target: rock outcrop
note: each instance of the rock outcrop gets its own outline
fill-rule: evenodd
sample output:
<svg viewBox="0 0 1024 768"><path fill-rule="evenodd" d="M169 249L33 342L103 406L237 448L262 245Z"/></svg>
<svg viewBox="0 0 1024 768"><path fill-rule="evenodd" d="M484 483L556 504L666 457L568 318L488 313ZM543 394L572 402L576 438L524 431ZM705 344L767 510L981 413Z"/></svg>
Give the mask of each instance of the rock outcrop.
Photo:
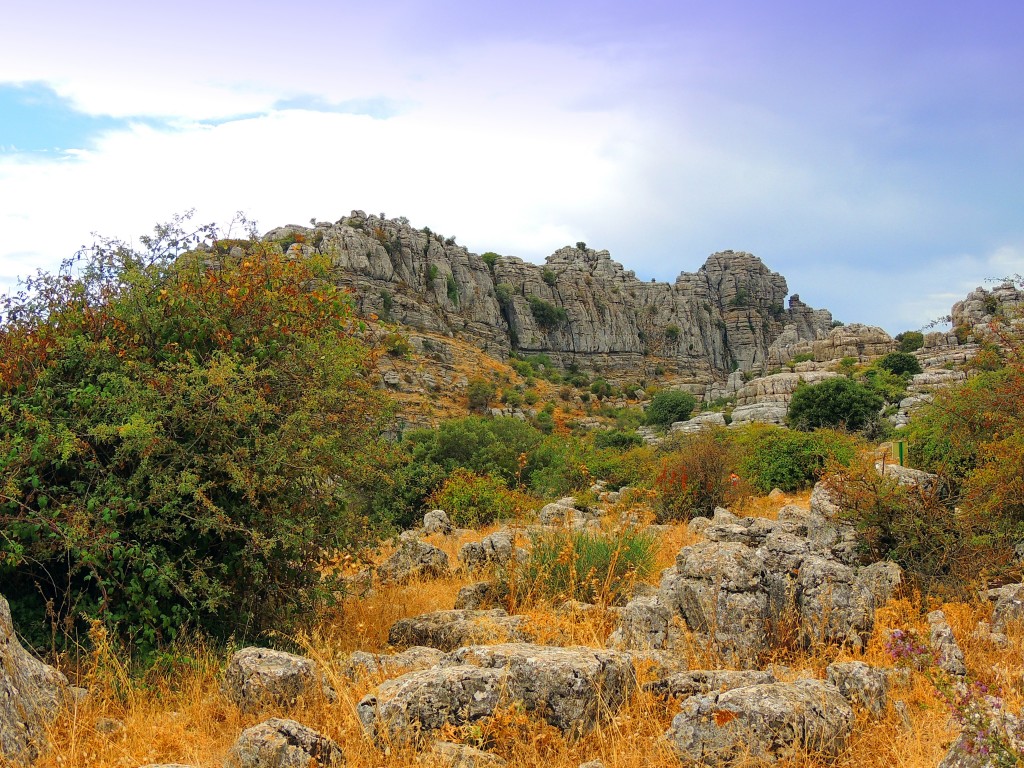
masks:
<svg viewBox="0 0 1024 768"><path fill-rule="evenodd" d="M5 598L0 594L0 759L6 758L12 761L32 761L45 745L47 728L68 696L68 681L62 673L32 657L21 645L16 637L9 606Z"/></svg>
<svg viewBox="0 0 1024 768"><path fill-rule="evenodd" d="M245 730L231 748L225 763L226 768L307 768L312 765L328 768L342 765L345 761L343 752L335 742L312 729L293 720L273 718Z"/></svg>
<svg viewBox="0 0 1024 768"><path fill-rule="evenodd" d="M680 549L675 566L663 572L657 595L636 598L619 611L619 625L609 640L617 647L664 650L678 647L680 637L674 622L682 620L702 653L711 650L728 664L751 669L770 649L795 643L806 647L828 642L862 649L873 630L875 609L886 602L900 582L901 573L894 563L882 563L860 566L854 529L836 521L836 509L823 486L812 497L812 510L789 506L780 510L777 520L738 517L720 508L712 519L694 518L690 527L706 540Z"/></svg>
<svg viewBox="0 0 1024 768"><path fill-rule="evenodd" d="M811 309L794 296L786 309L786 280L749 253L725 251L711 255L695 273L682 272L674 283L643 282L604 252L580 245L558 249L542 267L511 256L480 256L429 230L412 228L405 219L390 219L355 211L333 223L317 223L311 227L288 225L268 232L263 238L301 252L327 252L340 269L340 281L353 289L360 311L434 333L465 337L493 356L503 358L512 350L528 353L544 352L564 366L573 362L611 372L633 372L644 364L647 354L668 361L678 373L690 375L698 389L735 369L750 370L767 363L770 347L785 329L796 344L826 335L832 320L828 311Z"/></svg>
<svg viewBox="0 0 1024 768"><path fill-rule="evenodd" d="M826 758L838 756L845 748L853 720L852 708L835 687L820 680L799 680L792 683L778 683L737 688L720 693L716 692L691 697L685 701L666 735L671 745L682 761L691 761L710 766L727 765L741 758L768 762L804 749Z"/></svg>
<svg viewBox="0 0 1024 768"><path fill-rule="evenodd" d="M503 609L496 608L488 610L443 610L398 620L389 630L389 644L396 646L427 646L448 652L460 647L483 642L519 641L530 639L531 633L524 616L511 616Z"/></svg>
<svg viewBox="0 0 1024 768"><path fill-rule="evenodd" d="M487 646L464 647L450 654L436 667L387 681L360 701L357 711L364 728L377 740L408 743L446 725L459 725L492 715L498 706L514 702L568 734L584 734L600 720L613 715L635 690L636 682L631 657L627 654L581 647L564 648L512 643Z"/></svg>
<svg viewBox="0 0 1024 768"><path fill-rule="evenodd" d="M268 648L248 647L235 652L229 661L221 687L223 694L243 711L248 712L270 707L292 705L301 697L315 696L333 700L335 693L315 662L308 658Z"/></svg>

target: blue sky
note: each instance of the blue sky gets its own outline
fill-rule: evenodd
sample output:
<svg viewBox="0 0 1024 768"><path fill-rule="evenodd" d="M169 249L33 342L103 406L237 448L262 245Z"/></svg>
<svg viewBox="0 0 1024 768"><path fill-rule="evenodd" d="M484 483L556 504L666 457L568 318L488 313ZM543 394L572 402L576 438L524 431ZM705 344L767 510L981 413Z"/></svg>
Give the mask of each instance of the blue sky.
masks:
<svg viewBox="0 0 1024 768"><path fill-rule="evenodd" d="M336 219L354 208L405 216L481 252L491 250L538 261L562 245L584 239L647 279L673 280L680 271L695 271L711 252L728 248L753 252L788 279L791 292L849 322L877 323L891 332L922 326L983 280L1024 272L1024 45L1024 4L1008 2L751 2L435 2L386 0L373 5L331 2L175 3L174 9L137 3L41 1L4 10L9 35L0 58L0 286L40 268L52 268L96 233L131 239L178 212L196 207L198 220L227 222L241 209L265 229L291 222Z"/></svg>

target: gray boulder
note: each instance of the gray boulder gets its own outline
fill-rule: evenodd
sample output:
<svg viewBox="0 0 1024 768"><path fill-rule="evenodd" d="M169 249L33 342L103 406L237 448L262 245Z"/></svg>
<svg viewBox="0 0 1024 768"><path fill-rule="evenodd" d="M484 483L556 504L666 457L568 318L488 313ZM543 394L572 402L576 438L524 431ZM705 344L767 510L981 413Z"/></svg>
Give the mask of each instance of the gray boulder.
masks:
<svg viewBox="0 0 1024 768"><path fill-rule="evenodd" d="M519 557L519 551L515 544L515 533L508 529L501 529L485 537L480 542L468 542L461 547L457 557L467 570L471 571L496 566L503 566Z"/></svg>
<svg viewBox="0 0 1024 768"><path fill-rule="evenodd" d="M276 706L292 706L299 697L321 696L334 701L335 693L315 662L307 658L280 651L265 648L247 647L233 654L227 666L221 686L222 694L243 711L248 712Z"/></svg>
<svg viewBox="0 0 1024 768"><path fill-rule="evenodd" d="M832 663L826 668L826 681L836 686L842 695L853 704L857 704L863 707L876 717L881 716L885 711L888 699L889 676L882 670L861 662L854 661Z"/></svg>
<svg viewBox="0 0 1024 768"><path fill-rule="evenodd" d="M1009 625L1024 623L1024 584L1006 585L997 592L992 622L994 631L998 633L1005 633Z"/></svg>
<svg viewBox="0 0 1024 768"><path fill-rule="evenodd" d="M340 765L346 761L342 750L335 742L319 733L293 720L274 718L244 730L230 750L224 768L308 768L313 760L315 765L324 767Z"/></svg>
<svg viewBox="0 0 1024 768"><path fill-rule="evenodd" d="M666 678L649 683L643 688L657 695L676 698L685 698L694 695L725 691L750 686L777 683L777 678L771 672L754 670L691 670L671 675Z"/></svg>
<svg viewBox="0 0 1024 768"><path fill-rule="evenodd" d="M634 597L619 611L618 625L608 640L608 646L619 649L642 650L664 650L676 647L679 640L679 630L673 623L673 612L657 595Z"/></svg>
<svg viewBox="0 0 1024 768"><path fill-rule="evenodd" d="M469 664L478 667L503 670L508 674L507 683L510 699L523 704L526 711L537 713L552 725L567 733L580 734L589 730L602 718L616 711L631 695L637 686L631 657L626 653L582 647L552 647L518 643L460 648L447 656L440 666L458 666Z"/></svg>
<svg viewBox="0 0 1024 768"><path fill-rule="evenodd" d="M438 534L449 535L453 530L453 525L445 511L441 510L431 510L424 515L423 524L423 529L426 534Z"/></svg>
<svg viewBox="0 0 1024 768"><path fill-rule="evenodd" d="M375 654L362 651L352 652L344 668L346 675L353 679L372 676L395 676L432 667L438 663L444 655L443 651L431 647L415 646L396 654Z"/></svg>
<svg viewBox="0 0 1024 768"><path fill-rule="evenodd" d="M805 750L829 758L838 756L845 748L853 719L853 710L834 686L818 680L800 680L795 682L758 685L692 696L684 702L666 735L673 749L682 761L692 761L711 766L726 765L743 756L764 762Z"/></svg>
<svg viewBox="0 0 1024 768"><path fill-rule="evenodd" d="M426 646L450 652L459 647L476 643L508 641L527 641L532 635L524 616L510 616L504 609L496 608L488 610L449 610L433 612L399 620L389 629L389 643L396 647L417 646Z"/></svg>
<svg viewBox="0 0 1024 768"><path fill-rule="evenodd" d="M364 728L372 737L381 742L410 743L423 735L447 725L460 725L492 715L505 694L508 673L504 670L471 666L448 666L413 672L383 683L373 692L362 699L357 706L357 713Z"/></svg>
<svg viewBox="0 0 1024 768"><path fill-rule="evenodd" d="M942 610L935 610L928 614L930 644L936 656L936 662L939 668L952 675L957 676L966 675L967 671L964 655Z"/></svg>
<svg viewBox="0 0 1024 768"><path fill-rule="evenodd" d="M822 642L844 644L858 649L864 647L873 628L875 606L874 597L865 585L857 581L855 569L839 562L814 555L804 558L797 582L800 617L800 635L804 645L809 647Z"/></svg>
<svg viewBox="0 0 1024 768"><path fill-rule="evenodd" d="M663 603L682 616L690 630L709 639L726 661L743 666L753 665L766 647L765 627L768 619L768 603L766 594L759 589L764 557L760 551L738 543L703 542L683 548L678 554L675 568L663 574L659 594Z"/></svg>
<svg viewBox="0 0 1024 768"><path fill-rule="evenodd" d="M507 765L507 761L499 756L466 745L449 742L436 742L432 745L429 760L420 761L441 768L500 768Z"/></svg>
<svg viewBox="0 0 1024 768"><path fill-rule="evenodd" d="M15 633L9 606L5 598L0 594L0 756L14 761L35 759L46 744L48 727L70 694L67 678L55 669L35 659L20 644Z"/></svg>
<svg viewBox="0 0 1024 768"><path fill-rule="evenodd" d="M377 567L375 572L378 580L382 583L403 583L413 579L432 579L441 578L448 575L450 571L448 555L442 550L426 542L411 538L402 541L397 551Z"/></svg>
<svg viewBox="0 0 1024 768"><path fill-rule="evenodd" d="M502 591L498 584L490 581L480 581L466 585L460 589L455 601L454 608L476 610L489 609L497 606L500 601Z"/></svg>

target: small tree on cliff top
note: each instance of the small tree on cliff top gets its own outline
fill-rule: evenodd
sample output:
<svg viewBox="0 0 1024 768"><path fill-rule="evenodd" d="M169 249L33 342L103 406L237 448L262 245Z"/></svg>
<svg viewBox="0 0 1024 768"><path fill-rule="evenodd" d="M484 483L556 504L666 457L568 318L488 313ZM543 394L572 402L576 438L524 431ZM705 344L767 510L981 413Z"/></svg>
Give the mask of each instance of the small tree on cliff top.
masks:
<svg viewBox="0 0 1024 768"><path fill-rule="evenodd" d="M191 250L212 228L188 235L179 220L144 240L144 252L107 240L81 253L58 274L39 274L23 293L0 304L0 580L26 628L39 627L45 611L67 628L83 615L99 617L146 648L174 638L185 626L240 637L283 625L335 588L320 568L366 537L369 525L352 511L350 488L367 470L365 448L375 436L387 407L367 376L378 352L364 342L347 295L329 279L326 260L287 258L275 246L248 240L242 257L228 249Z"/></svg>

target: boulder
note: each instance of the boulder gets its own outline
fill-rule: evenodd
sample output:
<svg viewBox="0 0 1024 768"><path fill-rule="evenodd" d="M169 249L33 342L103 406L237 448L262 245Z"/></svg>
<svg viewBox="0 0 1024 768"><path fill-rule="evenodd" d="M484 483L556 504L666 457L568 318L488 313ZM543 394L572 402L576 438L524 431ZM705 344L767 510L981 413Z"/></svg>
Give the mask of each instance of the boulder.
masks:
<svg viewBox="0 0 1024 768"><path fill-rule="evenodd" d="M1005 586L999 590L995 597L992 622L994 631L998 633L1005 633L1009 626L1024 623L1024 584L1015 584Z"/></svg>
<svg viewBox="0 0 1024 768"><path fill-rule="evenodd" d="M526 711L535 712L552 725L567 733L580 734L589 730L601 719L614 713L630 696L637 686L631 657L626 653L582 647L552 647L518 643L467 647L456 650L442 661L441 667L469 665L489 669L503 670L508 676L506 683L511 700L522 704Z"/></svg>
<svg viewBox="0 0 1024 768"><path fill-rule="evenodd" d="M421 759L421 761L437 768L500 768L508 762L499 756L462 744L438 741L434 743L431 748L429 759Z"/></svg>
<svg viewBox="0 0 1024 768"><path fill-rule="evenodd" d="M691 631L710 638L718 651L728 661L743 666L754 664L766 646L765 627L768 619L767 596L760 588L764 557L763 553L739 543L703 542L680 549L675 567L663 574L660 589L661 601L682 617Z"/></svg>
<svg viewBox="0 0 1024 768"><path fill-rule="evenodd" d="M438 663L444 655L443 651L433 648L421 646L414 646L396 654L375 654L362 651L352 652L344 669L347 676L353 679L370 676L395 676L432 667Z"/></svg>
<svg viewBox="0 0 1024 768"><path fill-rule="evenodd" d="M616 649L661 650L677 647L679 631L673 624L673 611L656 595L634 597L619 611L617 627L608 639L608 646Z"/></svg>
<svg viewBox="0 0 1024 768"><path fill-rule="evenodd" d="M518 641L529 640L532 634L524 616L510 616L504 609L496 608L488 610L449 610L433 612L399 620L389 629L389 643L394 646L426 646L450 652L459 647L483 642Z"/></svg>
<svg viewBox="0 0 1024 768"><path fill-rule="evenodd" d="M755 670L688 670L644 685L645 690L665 697L684 698L694 695L725 691L755 685L773 684L779 682L772 672Z"/></svg>
<svg viewBox="0 0 1024 768"><path fill-rule="evenodd" d="M460 589L455 601L454 608L459 609L479 610L492 608L498 605L500 601L502 590L497 583L489 581L480 581L466 585Z"/></svg>
<svg viewBox="0 0 1024 768"><path fill-rule="evenodd" d="M760 761L770 761L805 749L827 759L838 756L845 748L853 719L853 710L835 686L818 680L800 680L795 682L757 685L692 696L685 701L666 735L672 748L680 759L710 766L725 765L744 757Z"/></svg>
<svg viewBox="0 0 1024 768"><path fill-rule="evenodd" d="M46 744L48 726L69 696L69 686L66 677L55 669L35 659L21 645L16 636L9 606L5 598L0 594L0 756L14 761L35 759Z"/></svg>
<svg viewBox="0 0 1024 768"><path fill-rule="evenodd" d="M503 669L483 668L469 665L440 667L410 673L383 683L359 702L357 712L364 729L379 742L407 743L418 739L422 735L448 725L460 725L490 716L504 699L509 674Z"/></svg>
<svg viewBox="0 0 1024 768"><path fill-rule="evenodd" d="M480 542L468 542L461 547L457 557L467 570L471 571L492 566L504 566L519 556L520 551L515 545L515 533L508 529L502 529L484 537Z"/></svg>
<svg viewBox="0 0 1024 768"><path fill-rule="evenodd" d="M404 583L414 578L419 580L441 578L448 575L450 571L448 555L442 550L426 542L415 539L403 540L395 552L376 568L377 579L382 583Z"/></svg>
<svg viewBox="0 0 1024 768"><path fill-rule="evenodd" d="M453 530L453 526L446 512L438 509L439 510L432 510L426 513L423 520L423 529L426 534L438 534L449 535Z"/></svg>
<svg viewBox="0 0 1024 768"><path fill-rule="evenodd" d="M335 699L335 693L315 662L305 657L267 648L247 647L234 653L228 663L221 686L222 693L244 712L257 711L264 708L279 706L292 706L299 697L322 696L330 700Z"/></svg>
<svg viewBox="0 0 1024 768"><path fill-rule="evenodd" d="M814 555L803 558L797 583L801 640L808 647L821 643L837 643L859 649L865 647L874 623L875 600L869 589L856 579L856 570L837 561Z"/></svg>
<svg viewBox="0 0 1024 768"><path fill-rule="evenodd" d="M842 695L852 704L860 705L877 718L885 712L888 698L889 677L884 671L862 662L852 661L850 662L836 662L829 665L826 671L826 680L836 686Z"/></svg>
<svg viewBox="0 0 1024 768"><path fill-rule="evenodd" d="M951 675L958 676L966 675L967 671L964 655L942 610L935 610L928 614L930 644L936 656L936 663L939 668Z"/></svg>
<svg viewBox="0 0 1024 768"><path fill-rule="evenodd" d="M342 750L335 742L319 733L293 720L273 718L243 731L230 750L224 768L308 768L311 763L326 768L343 764L345 760Z"/></svg>

